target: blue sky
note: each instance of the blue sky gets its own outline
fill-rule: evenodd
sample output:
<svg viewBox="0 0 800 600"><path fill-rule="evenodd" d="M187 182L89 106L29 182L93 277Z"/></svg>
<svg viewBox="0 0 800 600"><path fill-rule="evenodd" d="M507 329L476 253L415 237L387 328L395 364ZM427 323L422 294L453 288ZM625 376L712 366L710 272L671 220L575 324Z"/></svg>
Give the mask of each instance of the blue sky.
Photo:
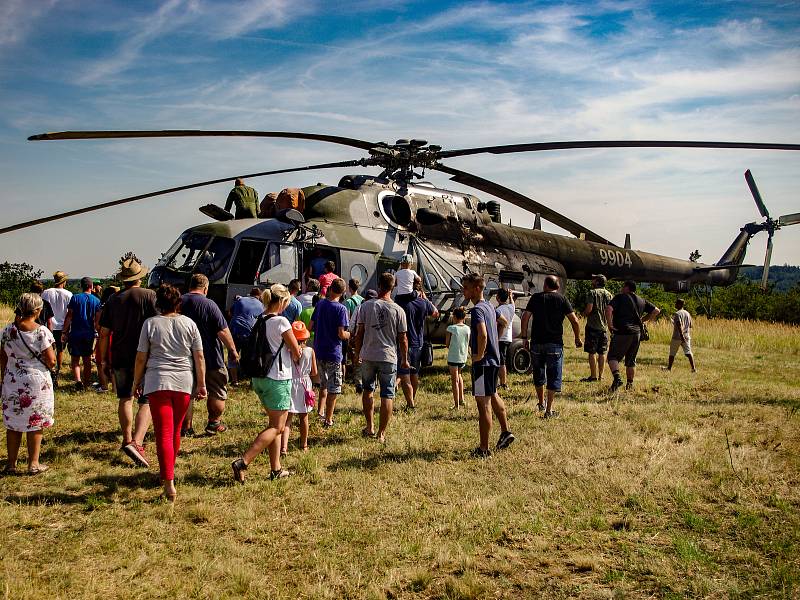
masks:
<svg viewBox="0 0 800 600"><path fill-rule="evenodd" d="M346 147L288 140L226 139L26 142L28 134L69 129L148 129L177 128L293 130L337 134L378 141L417 136L449 148L517 142L581 139L695 139L800 143L800 5L796 2L458 2L281 0L128 2L100 0L1 0L0 13L0 223L8 224L115 198L214 177L362 157ZM706 150L583 150L453 159L449 164L515 188L620 243L630 231L635 248L681 257L698 247L707 262L716 261L744 223L759 218L742 175L750 167L773 216L800 211L800 153ZM150 265L183 229L206 220L196 209L207 202L223 202L229 186L223 184L48 224L0 237L0 260L25 261L50 272L59 267L74 276L111 274L121 254L132 249ZM331 170L250 181L261 193L322 181L335 182L347 171ZM800 226L778 232L772 264L800 263ZM762 262L765 238L753 240L747 262ZM515 224L528 225L533 219L516 208L503 211ZM457 188L443 176L430 175L433 182Z"/></svg>

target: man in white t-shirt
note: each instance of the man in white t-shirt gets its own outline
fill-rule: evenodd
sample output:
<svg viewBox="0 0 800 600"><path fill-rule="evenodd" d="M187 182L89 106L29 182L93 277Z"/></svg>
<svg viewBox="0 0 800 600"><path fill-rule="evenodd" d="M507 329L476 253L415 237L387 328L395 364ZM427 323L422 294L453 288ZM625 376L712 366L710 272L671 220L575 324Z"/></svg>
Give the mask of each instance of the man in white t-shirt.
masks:
<svg viewBox="0 0 800 600"><path fill-rule="evenodd" d="M498 305L495 311L497 318L497 326L499 334L498 340L500 355L499 384L500 388L507 389L507 373L508 351L512 341L513 333L513 320L516 310L512 294L507 290L502 288L497 291L497 297Z"/></svg>
<svg viewBox="0 0 800 600"><path fill-rule="evenodd" d="M673 335L671 340L667 371L671 370L677 353L678 349L682 348L689 362L692 372L696 372L695 364L692 352L691 343L691 337L692 319L690 313L684 309L685 301L679 297L675 303L676 311L672 317L673 327Z"/></svg>
<svg viewBox="0 0 800 600"><path fill-rule="evenodd" d="M53 312L52 324L53 328L53 333L56 343L56 375L61 371L64 345L62 337L64 323L67 313L67 308L73 294L64 288L67 282L67 275L61 271L56 271L53 275L54 282L53 287L47 289L42 292L42 298L50 304Z"/></svg>
<svg viewBox="0 0 800 600"><path fill-rule="evenodd" d="M414 290L414 280L417 274L411 267L413 259L412 254L405 254L401 257L400 268L395 274L396 287L395 288L395 301L402 305L415 299Z"/></svg>

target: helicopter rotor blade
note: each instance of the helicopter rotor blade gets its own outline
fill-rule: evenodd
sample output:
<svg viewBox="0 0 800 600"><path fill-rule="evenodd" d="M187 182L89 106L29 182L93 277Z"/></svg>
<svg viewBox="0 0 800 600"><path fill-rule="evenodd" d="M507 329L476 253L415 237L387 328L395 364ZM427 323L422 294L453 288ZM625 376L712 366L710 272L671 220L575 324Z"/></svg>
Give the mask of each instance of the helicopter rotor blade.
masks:
<svg viewBox="0 0 800 600"><path fill-rule="evenodd" d="M770 218L768 210L763 200L750 170L746 170L744 175L747 183L760 213L762 217L769 219Z"/></svg>
<svg viewBox="0 0 800 600"><path fill-rule="evenodd" d="M271 175L318 169L361 166L366 162L362 160L355 160L306 166L302 167L275 170L228 177L189 184L165 189L97 204L52 215L0 228L0 234L7 233L51 221L65 218L153 197L191 189L232 181L238 178L253 178Z"/></svg>
<svg viewBox="0 0 800 600"><path fill-rule="evenodd" d="M304 139L333 143L368 150L378 145L370 142L353 138L321 134L294 132L229 130L128 130L126 131L71 131L44 133L28 137L28 141L100 139L147 138L188 137L254 137Z"/></svg>
<svg viewBox="0 0 800 600"><path fill-rule="evenodd" d="M526 143L479 147L445 151L439 152L438 157L442 159L483 153L498 154L539 151L574 149L609 148L660 148L665 147L688 148L758 149L771 150L800 150L800 144L761 143L741 142L685 141L663 140L606 140L602 141L565 141Z"/></svg>
<svg viewBox="0 0 800 600"><path fill-rule="evenodd" d="M767 242L765 258L762 276L762 280L761 285L762 289L767 290L769 270L771 260L771 256L773 248L773 234L770 232Z"/></svg>
<svg viewBox="0 0 800 600"><path fill-rule="evenodd" d="M452 176L451 180L477 189L495 196L533 213L538 213L541 217L579 237L583 233L586 240L605 244L616 245L605 238L550 208L530 198L503 186L475 175L443 165L437 164L434 169Z"/></svg>
<svg viewBox="0 0 800 600"><path fill-rule="evenodd" d="M778 222L781 227L786 226L792 225L800 223L800 213L793 213L791 214L783 215L779 217Z"/></svg>

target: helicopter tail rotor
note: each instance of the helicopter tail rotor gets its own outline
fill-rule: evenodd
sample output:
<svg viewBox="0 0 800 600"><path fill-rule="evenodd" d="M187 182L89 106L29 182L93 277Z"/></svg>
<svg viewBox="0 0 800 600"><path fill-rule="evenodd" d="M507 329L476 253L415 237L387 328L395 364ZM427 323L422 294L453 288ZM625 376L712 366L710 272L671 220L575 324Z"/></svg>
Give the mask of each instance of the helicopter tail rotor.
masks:
<svg viewBox="0 0 800 600"><path fill-rule="evenodd" d="M776 219L771 217L756 184L753 176L749 168L744 175L757 207L761 216L765 218L764 222L760 224L754 223L746 227L751 236L761 231L767 231L768 235L761 284L762 289L767 289L769 272L773 247L773 238L776 231L782 227L800 223L800 213L793 213L781 216Z"/></svg>

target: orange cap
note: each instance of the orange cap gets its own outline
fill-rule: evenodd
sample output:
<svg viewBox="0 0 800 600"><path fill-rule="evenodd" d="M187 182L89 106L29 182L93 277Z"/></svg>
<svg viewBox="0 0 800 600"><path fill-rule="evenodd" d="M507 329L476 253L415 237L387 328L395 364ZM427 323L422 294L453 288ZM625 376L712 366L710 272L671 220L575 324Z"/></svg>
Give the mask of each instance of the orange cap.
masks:
<svg viewBox="0 0 800 600"><path fill-rule="evenodd" d="M292 323L292 331L295 337L298 341L309 340L310 334L305 325L302 321L296 321Z"/></svg>

